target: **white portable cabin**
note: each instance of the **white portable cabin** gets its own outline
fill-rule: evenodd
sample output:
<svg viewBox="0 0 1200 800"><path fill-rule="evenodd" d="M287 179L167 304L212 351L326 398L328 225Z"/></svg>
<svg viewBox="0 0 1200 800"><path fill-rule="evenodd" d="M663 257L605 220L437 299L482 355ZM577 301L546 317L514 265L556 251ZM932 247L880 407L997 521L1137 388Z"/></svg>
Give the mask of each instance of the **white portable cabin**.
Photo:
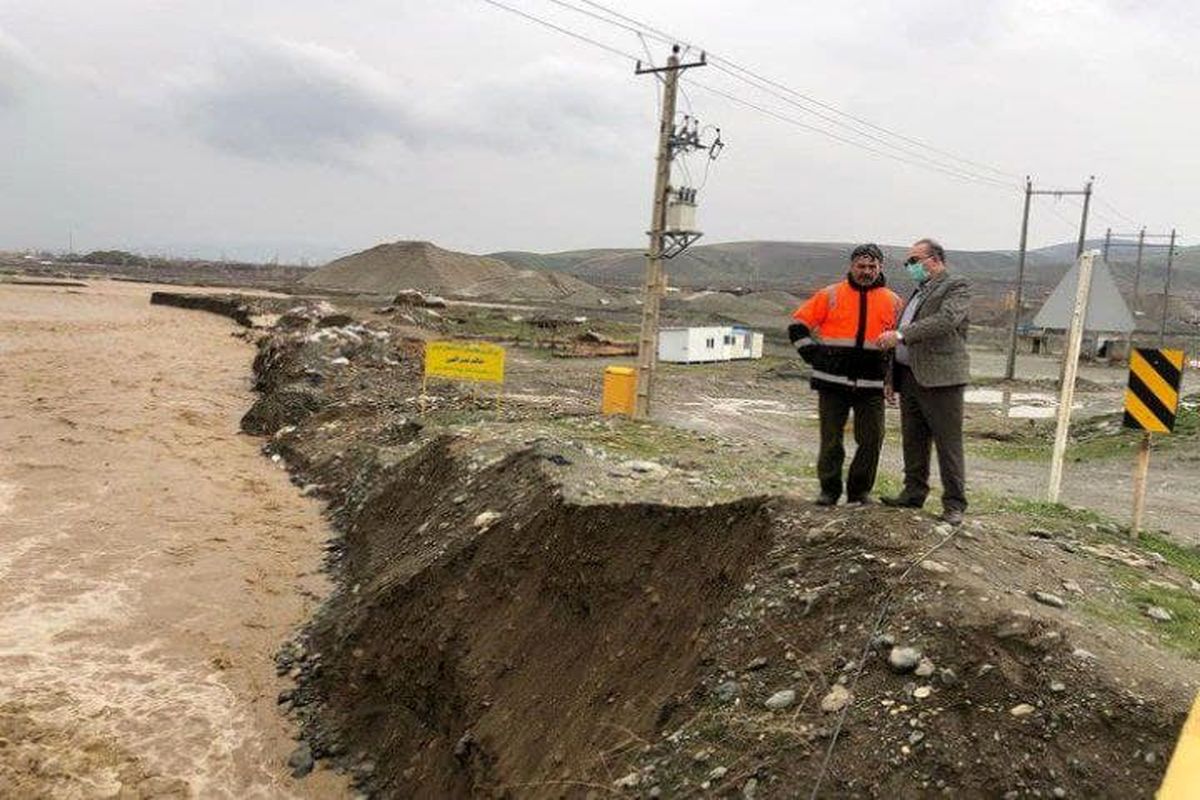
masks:
<svg viewBox="0 0 1200 800"><path fill-rule="evenodd" d="M762 333L756 332L746 328L736 326L732 328L734 354L732 355L732 359L757 359L762 358L764 337Z"/></svg>
<svg viewBox="0 0 1200 800"><path fill-rule="evenodd" d="M671 363L705 363L762 357L763 335L745 328L729 326L707 326L684 328L664 328L659 331L658 360Z"/></svg>

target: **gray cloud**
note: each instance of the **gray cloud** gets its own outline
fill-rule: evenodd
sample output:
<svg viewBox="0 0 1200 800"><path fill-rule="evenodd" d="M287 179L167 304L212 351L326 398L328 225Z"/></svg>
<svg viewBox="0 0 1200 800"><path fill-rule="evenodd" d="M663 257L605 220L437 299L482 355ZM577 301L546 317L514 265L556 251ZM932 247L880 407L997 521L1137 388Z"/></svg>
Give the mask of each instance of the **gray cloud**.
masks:
<svg viewBox="0 0 1200 800"><path fill-rule="evenodd" d="M41 71L35 58L21 42L0 28L0 109L15 106L29 87L34 79Z"/></svg>
<svg viewBox="0 0 1200 800"><path fill-rule="evenodd" d="M561 148L568 141L576 152L611 154L639 117L632 110L627 97L586 71L557 59L541 60L507 75L418 93L354 55L317 44L274 39L257 42L240 41L222 49L220 60L206 69L171 77L167 91L185 126L216 149L252 159L333 162L346 166L365 162L372 145L390 140L422 152L460 146L508 153Z"/></svg>
<svg viewBox="0 0 1200 800"><path fill-rule="evenodd" d="M208 70L188 76L176 76L169 81L174 101L186 125L212 146L242 156L267 160L343 160L354 149L379 136L393 135L407 127L404 103L388 78L351 53L341 52L315 44L305 44L276 39L262 42L240 42L223 49L222 57Z"/></svg>

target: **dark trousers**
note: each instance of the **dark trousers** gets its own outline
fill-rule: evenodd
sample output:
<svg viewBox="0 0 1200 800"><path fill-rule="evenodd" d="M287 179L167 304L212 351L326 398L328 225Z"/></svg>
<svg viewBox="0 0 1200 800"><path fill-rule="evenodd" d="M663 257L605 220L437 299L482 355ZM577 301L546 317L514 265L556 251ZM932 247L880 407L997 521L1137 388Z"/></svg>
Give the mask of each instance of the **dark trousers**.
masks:
<svg viewBox="0 0 1200 800"><path fill-rule="evenodd" d="M963 434L963 404L964 386L938 387L921 387L907 366L897 363L893 366L895 390L900 393L900 402L905 481L901 497L922 504L929 493L931 447L936 446L939 468L943 490L943 507L947 510L965 511L967 507L965 491L965 464Z"/></svg>
<svg viewBox="0 0 1200 800"><path fill-rule="evenodd" d="M856 451L846 478L847 498L856 499L866 496L874 486L884 434L884 408L882 392L874 390L851 390L819 389L820 450L817 467L822 494L840 498L843 486L842 474L845 452L843 444L844 430L849 414L853 410Z"/></svg>

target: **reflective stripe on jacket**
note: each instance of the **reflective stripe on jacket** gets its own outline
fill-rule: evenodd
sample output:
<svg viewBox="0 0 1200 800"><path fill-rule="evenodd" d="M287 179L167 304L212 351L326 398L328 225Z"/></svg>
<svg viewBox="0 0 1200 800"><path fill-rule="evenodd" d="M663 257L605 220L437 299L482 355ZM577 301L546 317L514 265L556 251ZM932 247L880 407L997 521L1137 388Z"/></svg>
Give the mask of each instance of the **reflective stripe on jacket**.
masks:
<svg viewBox="0 0 1200 800"><path fill-rule="evenodd" d="M814 389L841 388L883 390L885 374L885 355L875 343L884 331L895 328L903 305L899 296L886 287L886 279L881 275L871 287L860 287L849 278L819 290L794 312L788 335L802 358L813 366L811 382Z"/></svg>

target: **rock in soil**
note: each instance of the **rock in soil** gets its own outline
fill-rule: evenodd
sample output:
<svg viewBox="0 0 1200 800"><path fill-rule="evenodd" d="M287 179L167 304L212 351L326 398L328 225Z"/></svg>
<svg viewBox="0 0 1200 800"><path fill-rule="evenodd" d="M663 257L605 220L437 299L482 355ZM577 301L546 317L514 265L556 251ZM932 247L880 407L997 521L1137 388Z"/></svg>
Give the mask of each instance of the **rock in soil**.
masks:
<svg viewBox="0 0 1200 800"><path fill-rule="evenodd" d="M303 743L293 751L289 757L286 765L291 768L293 777L300 778L307 776L312 770L314 766L314 760L311 748L308 743Z"/></svg>
<svg viewBox="0 0 1200 800"><path fill-rule="evenodd" d="M765 707L771 710L782 710L788 708L794 704L796 699L796 691L789 689L778 691L771 695L764 703Z"/></svg>
<svg viewBox="0 0 1200 800"><path fill-rule="evenodd" d="M889 664L894 671L898 673L904 673L912 671L918 666L922 657L921 651L917 648L905 646L896 646L891 649L888 659Z"/></svg>
<svg viewBox="0 0 1200 800"><path fill-rule="evenodd" d="M832 688L822 700L820 706L823 712L831 713L839 711L852 701L852 695L846 687L840 684L835 684Z"/></svg>

